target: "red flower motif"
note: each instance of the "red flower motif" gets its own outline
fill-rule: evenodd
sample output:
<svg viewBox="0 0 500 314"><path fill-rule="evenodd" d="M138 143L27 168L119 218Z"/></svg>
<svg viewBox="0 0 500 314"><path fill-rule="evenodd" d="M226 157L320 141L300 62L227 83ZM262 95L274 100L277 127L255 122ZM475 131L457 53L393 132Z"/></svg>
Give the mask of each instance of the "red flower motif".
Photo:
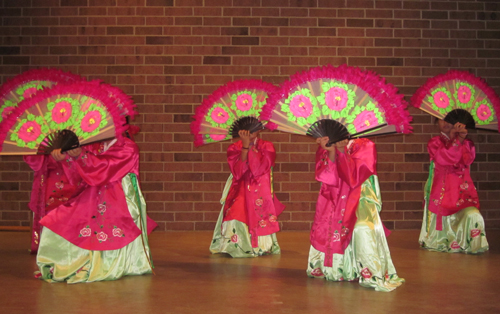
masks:
<svg viewBox="0 0 500 314"><path fill-rule="evenodd" d="M17 107L7 107L3 109L2 114L2 118L5 119L9 116L12 111L15 111L13 110Z"/></svg>
<svg viewBox="0 0 500 314"><path fill-rule="evenodd" d="M123 236L123 232L122 229L118 228L114 228L112 232L113 236L117 237L121 237Z"/></svg>
<svg viewBox="0 0 500 314"><path fill-rule="evenodd" d="M450 248L454 250L460 249L461 248L457 241L454 241L450 244Z"/></svg>
<svg viewBox="0 0 500 314"><path fill-rule="evenodd" d="M378 120L374 112L370 111L363 111L354 119L353 123L357 132L360 132L364 130L369 129L377 125L378 121Z"/></svg>
<svg viewBox="0 0 500 314"><path fill-rule="evenodd" d="M61 189L65 188L64 187L64 183L62 182L56 182L55 184L56 188Z"/></svg>
<svg viewBox="0 0 500 314"><path fill-rule="evenodd" d="M470 233L471 237L474 238L480 235L481 233L482 232L478 229L472 229Z"/></svg>
<svg viewBox="0 0 500 314"><path fill-rule="evenodd" d="M310 116L313 110L312 104L309 98L303 95L297 95L291 100L290 105L290 110L295 117L302 117L306 118Z"/></svg>
<svg viewBox="0 0 500 314"><path fill-rule="evenodd" d="M102 118L101 114L98 110L95 110L88 112L83 118L81 122L81 127L83 131L89 133L93 131L97 128L98 128L101 122Z"/></svg>
<svg viewBox="0 0 500 314"><path fill-rule="evenodd" d="M449 104L450 101L448 96L445 92L439 91L435 93L433 97L435 103L437 107L442 108L446 108Z"/></svg>
<svg viewBox="0 0 500 314"><path fill-rule="evenodd" d="M463 85L458 88L458 98L461 103L467 103L470 101L471 95L471 91L469 87Z"/></svg>
<svg viewBox="0 0 500 314"><path fill-rule="evenodd" d="M321 270L320 268L316 268L312 270L310 274L313 276L318 277L323 277L324 275Z"/></svg>
<svg viewBox="0 0 500 314"><path fill-rule="evenodd" d="M255 203L257 206L262 206L263 204L263 200L264 199L260 198L256 200Z"/></svg>
<svg viewBox="0 0 500 314"><path fill-rule="evenodd" d="M340 241L340 233L337 232L333 234L333 240L331 241L335 242Z"/></svg>
<svg viewBox="0 0 500 314"><path fill-rule="evenodd" d="M83 237L87 237L91 235L91 229L87 227L86 228L82 228L80 232L80 235Z"/></svg>
<svg viewBox="0 0 500 314"><path fill-rule="evenodd" d="M346 107L347 101L348 99L347 92L345 89L338 87L333 87L325 93L325 98L327 106L332 110L340 111Z"/></svg>
<svg viewBox="0 0 500 314"><path fill-rule="evenodd" d="M41 133L41 126L36 122L32 121L28 121L22 125L18 132L18 134L19 138L25 142L30 142L36 140Z"/></svg>
<svg viewBox="0 0 500 314"><path fill-rule="evenodd" d="M231 242L236 243L238 242L238 236L237 234L233 234L231 237Z"/></svg>
<svg viewBox="0 0 500 314"><path fill-rule="evenodd" d="M102 204L99 204L98 207L98 209L97 209L99 213L103 214L106 210L106 205Z"/></svg>
<svg viewBox="0 0 500 314"><path fill-rule="evenodd" d="M102 232L100 232L96 235L97 239L99 242L103 242L107 240L108 236L107 234L101 231Z"/></svg>
<svg viewBox="0 0 500 314"><path fill-rule="evenodd" d="M211 117L216 123L221 124L225 123L229 118L229 115L223 108L219 107L215 107L211 114Z"/></svg>
<svg viewBox="0 0 500 314"><path fill-rule="evenodd" d="M366 279L370 279L372 276L372 274L368 268L364 268L361 272L362 277Z"/></svg>
<svg viewBox="0 0 500 314"><path fill-rule="evenodd" d="M487 105L481 104L477 109L476 113L478 118L482 121L486 121L492 114L492 112L488 106Z"/></svg>
<svg viewBox="0 0 500 314"><path fill-rule="evenodd" d="M269 222L273 223L277 221L277 217L273 215L272 214L269 218Z"/></svg>
<svg viewBox="0 0 500 314"><path fill-rule="evenodd" d="M37 92L37 88L35 87L29 87L31 88L27 88L23 93L24 100L25 99L26 99L30 98L33 94Z"/></svg>
<svg viewBox="0 0 500 314"><path fill-rule="evenodd" d="M69 102L63 101L58 103L57 103L52 110L52 119L58 124L66 122L71 116L72 112L72 106Z"/></svg>
<svg viewBox="0 0 500 314"><path fill-rule="evenodd" d="M226 135L222 134L210 134L210 138L215 141L219 141L225 139L226 137Z"/></svg>
<svg viewBox="0 0 500 314"><path fill-rule="evenodd" d="M247 111L251 109L252 108L253 100L251 95L246 94L242 94L238 96L236 100L236 105L239 110L243 111Z"/></svg>
<svg viewBox="0 0 500 314"><path fill-rule="evenodd" d="M263 228L267 226L267 222L265 220L261 220L260 222L259 220L259 226Z"/></svg>

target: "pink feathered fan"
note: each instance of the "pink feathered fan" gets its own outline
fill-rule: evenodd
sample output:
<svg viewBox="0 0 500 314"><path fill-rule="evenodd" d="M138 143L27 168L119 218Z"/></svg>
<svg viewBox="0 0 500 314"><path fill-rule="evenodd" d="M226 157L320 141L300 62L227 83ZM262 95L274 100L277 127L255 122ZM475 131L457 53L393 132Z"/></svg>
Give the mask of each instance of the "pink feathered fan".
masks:
<svg viewBox="0 0 500 314"><path fill-rule="evenodd" d="M293 75L289 80L282 83L276 93L272 93L262 111L261 119L268 122L266 127L270 129L277 129L284 132L307 135L317 138L326 136L330 138L329 145L343 139L354 137L363 137L395 133L409 133L412 129L409 123L411 118L408 112L406 103L393 85L387 83L375 73L344 65L337 67L329 66L313 68L307 71Z"/></svg>
<svg viewBox="0 0 500 314"><path fill-rule="evenodd" d="M37 92L33 97L23 100L18 106L0 126L1 155L19 155L42 154L50 153L53 149L60 148L64 151L83 145L112 138L121 138L123 132L127 129L126 114L134 114L132 105L121 91L95 81L91 82L81 81L70 85L59 85Z"/></svg>
<svg viewBox="0 0 500 314"><path fill-rule="evenodd" d="M191 131L195 138L194 142L195 146L200 146L205 144L227 140L238 136L238 130L249 130L253 132L263 128L263 124L259 120L260 112L267 99L268 94L276 89L275 85L258 80L239 80L228 83L219 88L206 98L201 105L197 107L191 125Z"/></svg>
<svg viewBox="0 0 500 314"><path fill-rule="evenodd" d="M428 79L426 83L419 88L414 95L411 100L412 105L440 119L443 119L452 124L459 122L465 124L468 129L477 128L496 131L500 131L498 123L499 119L500 105L500 98L495 94L494 90L490 87L481 79L466 71L449 70L447 73Z"/></svg>
<svg viewBox="0 0 500 314"><path fill-rule="evenodd" d="M16 76L2 85L0 89L0 122L7 118L10 113L15 109L20 102L31 97L34 94L44 88L49 88L58 84L70 84L82 80L80 76L69 73L66 73L57 69L49 69L44 68L40 69L32 69Z"/></svg>

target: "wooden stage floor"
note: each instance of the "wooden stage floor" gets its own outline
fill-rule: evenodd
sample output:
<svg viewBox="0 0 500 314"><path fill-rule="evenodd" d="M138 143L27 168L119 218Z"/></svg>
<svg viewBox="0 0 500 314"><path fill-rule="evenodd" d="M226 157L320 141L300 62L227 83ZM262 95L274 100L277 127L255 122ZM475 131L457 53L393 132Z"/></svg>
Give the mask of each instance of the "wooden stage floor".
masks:
<svg viewBox="0 0 500 314"><path fill-rule="evenodd" d="M34 256L28 254L29 232L0 232L0 313L103 313L137 314L162 313L225 313L229 314L248 313L415 313L500 313L500 230L486 231L491 250L479 256L430 252L418 248L418 230L394 231L388 239L393 260L399 276L406 279L406 284L389 294L361 287L357 282L327 282L323 280L308 278L305 273L309 244L309 234L305 232L280 232L277 237L283 252L280 256L270 256L248 259L235 259L222 255L211 255L208 250L211 237L211 232L153 233L150 238L156 275L134 276L125 277L117 281L68 285L64 283L50 284L34 278L32 274L36 269Z"/></svg>

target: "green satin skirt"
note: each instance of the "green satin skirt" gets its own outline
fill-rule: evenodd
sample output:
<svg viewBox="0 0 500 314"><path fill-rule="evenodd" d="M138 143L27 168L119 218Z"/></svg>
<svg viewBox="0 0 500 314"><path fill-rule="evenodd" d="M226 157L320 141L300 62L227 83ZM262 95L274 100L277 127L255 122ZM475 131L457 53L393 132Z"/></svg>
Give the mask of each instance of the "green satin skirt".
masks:
<svg viewBox="0 0 500 314"><path fill-rule="evenodd" d="M115 280L127 275L140 275L152 272L152 264L150 250L148 242L146 223L146 205L142 194L139 189L135 175L129 174L123 178L122 185L127 201L129 210L136 224L142 230L142 235L121 249L104 251L93 251L80 248L69 242L62 237L47 228L43 228L37 258L37 264L40 271L35 275L48 282L61 282L74 283Z"/></svg>
<svg viewBox="0 0 500 314"><path fill-rule="evenodd" d="M404 279L398 277L396 270L392 261L383 226L379 214L382 204L377 176L372 176L362 184L359 206L356 213L357 219L352 235L352 239L343 254L333 254L333 267L324 266L325 253L317 250L311 245L309 253L307 275L313 278L323 278L330 281L352 281L357 280L361 286L385 292L391 291L402 285Z"/></svg>
<svg viewBox="0 0 500 314"><path fill-rule="evenodd" d="M420 247L434 251L454 253L478 254L487 251L489 248L484 227L484 220L478 209L474 207L467 207L455 214L442 217L442 230L436 230L436 224L437 216L425 208L423 222L419 238Z"/></svg>
<svg viewBox="0 0 500 314"><path fill-rule="evenodd" d="M221 200L222 208L215 227L211 244L209 249L212 254L222 253L226 253L233 257L254 257L271 254L280 254L281 252L277 239L276 234L267 235L258 237L258 247L253 248L251 244L251 236L248 230L248 226L242 222L234 220L223 222L224 206L226 198L232 183L232 173L228 179L225 186Z"/></svg>
<svg viewBox="0 0 500 314"><path fill-rule="evenodd" d="M431 161L429 172L429 176L424 189L424 215L419 240L420 246L429 250L454 253L459 252L470 254L474 254L481 253L489 249L488 243L486 237L484 220L477 207L467 207L452 215L442 217L442 230L436 230L437 215L429 211L428 207L431 189L434 176L434 163Z"/></svg>

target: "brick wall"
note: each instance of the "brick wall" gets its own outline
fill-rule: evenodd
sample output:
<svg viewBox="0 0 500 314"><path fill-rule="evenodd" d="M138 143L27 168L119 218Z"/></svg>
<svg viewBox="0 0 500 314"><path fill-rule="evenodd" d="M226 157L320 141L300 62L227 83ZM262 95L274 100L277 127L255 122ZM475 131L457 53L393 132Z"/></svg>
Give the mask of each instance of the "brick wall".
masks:
<svg viewBox="0 0 500 314"><path fill-rule="evenodd" d="M57 67L91 78L98 78L120 87L134 97L141 115L134 121L142 130L137 139L141 149L141 178L150 216L159 222L160 230L212 230L220 208L219 199L229 171L224 158L228 143L208 145L195 150L189 130L190 117L203 98L221 85L234 79L255 78L278 84L292 73L320 65L345 63L378 72L408 97L428 78L453 68L468 70L484 79L500 93L500 5L492 1L405 1L269 0L3 0L1 9L0 50L2 81L33 67ZM384 203L382 215L388 227L397 229L420 228L423 186L427 176L428 158L425 147L428 140L437 131L429 116L412 109L415 134L381 137L376 140L379 160L378 169ZM284 230L308 230L313 218L319 184L314 181L313 164L316 145L307 137L267 132L262 138L274 141L278 154L275 175L275 189L287 208L280 218ZM472 169L488 228L500 228L500 136L495 133L480 132L471 135L477 145L478 154ZM29 226L28 200L31 187L32 173L20 157L0 157L0 226Z"/></svg>

